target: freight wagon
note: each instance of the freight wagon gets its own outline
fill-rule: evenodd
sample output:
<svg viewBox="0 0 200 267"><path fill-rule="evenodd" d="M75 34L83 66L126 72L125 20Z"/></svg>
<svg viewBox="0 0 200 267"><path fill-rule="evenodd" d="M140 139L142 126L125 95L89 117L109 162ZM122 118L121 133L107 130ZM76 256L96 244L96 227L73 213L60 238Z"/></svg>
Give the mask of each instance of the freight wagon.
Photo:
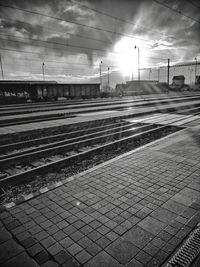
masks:
<svg viewBox="0 0 200 267"><path fill-rule="evenodd" d="M0 104L18 103L22 103L28 101L37 101L56 100L59 98L63 97L67 99L73 99L80 98L85 99L92 98L96 98L100 96L100 83L59 83L52 81L45 82L41 81L7 81L3 80L5 81L0 81Z"/></svg>

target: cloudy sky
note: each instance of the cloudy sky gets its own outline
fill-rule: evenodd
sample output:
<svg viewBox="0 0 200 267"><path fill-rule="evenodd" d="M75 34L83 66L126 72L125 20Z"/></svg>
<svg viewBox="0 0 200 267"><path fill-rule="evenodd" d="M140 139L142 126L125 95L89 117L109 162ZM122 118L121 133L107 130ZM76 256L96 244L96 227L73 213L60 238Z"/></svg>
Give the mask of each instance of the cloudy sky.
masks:
<svg viewBox="0 0 200 267"><path fill-rule="evenodd" d="M153 69L167 64L168 57L172 65L194 61L195 56L199 61L200 51L200 4L198 0L191 1L187 0L143 0L139 1L129 0L90 0L86 1L76 0L10 0L4 1L0 0L0 51L5 79L32 79L39 80L43 79L42 64L44 68L45 80L53 80L65 82L99 82L100 64L101 62L102 80L103 84L108 83L108 67L110 82L112 86L119 82L123 82L132 78L137 80L138 58L139 51L140 68L152 68L151 72L141 70L141 79L156 78L157 73ZM164 72L160 77L166 79Z"/></svg>

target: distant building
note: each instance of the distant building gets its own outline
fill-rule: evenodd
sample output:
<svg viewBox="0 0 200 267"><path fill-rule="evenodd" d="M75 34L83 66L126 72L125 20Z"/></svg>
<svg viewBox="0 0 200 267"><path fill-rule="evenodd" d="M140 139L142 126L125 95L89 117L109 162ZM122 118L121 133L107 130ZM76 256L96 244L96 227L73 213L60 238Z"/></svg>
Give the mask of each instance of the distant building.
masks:
<svg viewBox="0 0 200 267"><path fill-rule="evenodd" d="M173 76L173 80L172 78L173 81L171 85L170 84L170 89L176 91L186 91L190 90L190 87L189 86L185 84L185 79L184 75L181 75L177 76Z"/></svg>
<svg viewBox="0 0 200 267"><path fill-rule="evenodd" d="M149 94L162 93L168 91L168 85L165 83L158 83L158 81L154 80L143 80L137 81L139 80L135 80L131 81L127 81L126 84L117 84L115 90L117 95L120 96L127 96L136 95Z"/></svg>
<svg viewBox="0 0 200 267"><path fill-rule="evenodd" d="M200 83L200 76L198 76L200 75L196 76L195 80L195 84L199 85Z"/></svg>
<svg viewBox="0 0 200 267"><path fill-rule="evenodd" d="M185 84L185 79L184 75L180 75L178 76L173 76L173 81L172 85L176 86L181 87Z"/></svg>

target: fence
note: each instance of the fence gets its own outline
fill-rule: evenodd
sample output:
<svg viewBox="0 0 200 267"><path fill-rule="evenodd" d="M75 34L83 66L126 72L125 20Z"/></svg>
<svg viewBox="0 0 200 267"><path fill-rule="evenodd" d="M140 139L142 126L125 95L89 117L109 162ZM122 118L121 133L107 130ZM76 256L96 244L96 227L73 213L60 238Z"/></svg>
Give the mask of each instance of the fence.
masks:
<svg viewBox="0 0 200 267"><path fill-rule="evenodd" d="M169 82L171 85L173 76L182 75L186 76L185 77L185 83L191 85L195 83L195 77L198 75L200 75L200 62L192 62L194 63L179 64L170 66L169 73ZM167 82L167 75L168 77L167 70L167 66L162 66L158 68L148 68L140 69L141 80L157 80L160 82Z"/></svg>

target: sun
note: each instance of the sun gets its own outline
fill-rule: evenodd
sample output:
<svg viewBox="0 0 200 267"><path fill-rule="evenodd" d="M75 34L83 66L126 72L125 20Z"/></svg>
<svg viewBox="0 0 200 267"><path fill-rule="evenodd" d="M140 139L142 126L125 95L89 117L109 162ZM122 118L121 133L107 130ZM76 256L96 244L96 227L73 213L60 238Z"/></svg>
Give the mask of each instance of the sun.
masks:
<svg viewBox="0 0 200 267"><path fill-rule="evenodd" d="M141 49L143 55L146 54L145 47L143 47L143 44L137 42L137 44L133 39L126 37L125 37L118 41L115 45L114 50L116 54L116 61L122 74L126 76L133 76L134 80L138 78L138 46L139 48L139 54L140 52L139 59L140 63L139 65L141 68Z"/></svg>

